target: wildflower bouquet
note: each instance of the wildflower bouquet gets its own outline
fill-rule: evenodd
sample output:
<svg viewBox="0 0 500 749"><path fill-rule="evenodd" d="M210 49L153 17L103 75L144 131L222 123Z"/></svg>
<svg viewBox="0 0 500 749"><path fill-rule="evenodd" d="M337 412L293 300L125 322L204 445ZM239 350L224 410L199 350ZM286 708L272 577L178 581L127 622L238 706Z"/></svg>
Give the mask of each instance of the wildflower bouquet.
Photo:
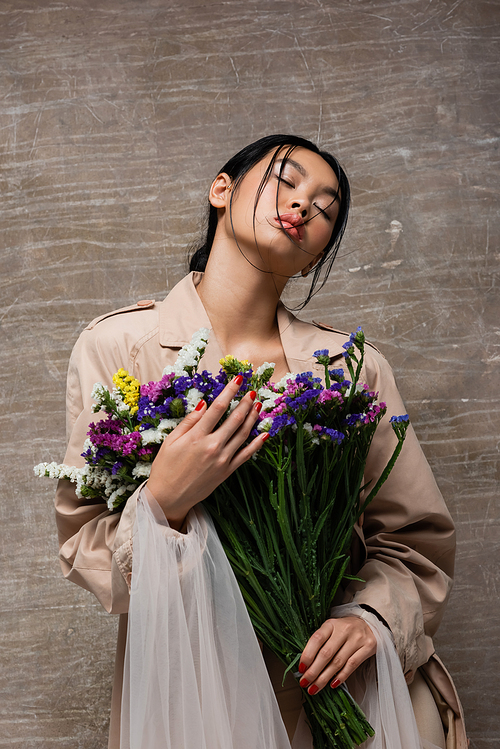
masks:
<svg viewBox="0 0 500 749"><path fill-rule="evenodd" d="M401 450L408 423L407 415L391 418L397 443L390 460L374 486L363 485L363 476L370 444L386 408L360 379L364 355L364 336L360 327L343 346L347 375L343 369L329 369L330 358L327 349L314 352L315 359L324 366L325 385L310 372L286 375L280 382L271 383L274 365L266 363L254 372L251 364L229 357L221 360L222 368L216 376L197 369L208 339L208 330L201 329L181 351L174 367L167 367L159 381L141 385L123 369L116 373L112 392L99 383L94 386L95 412L103 411L108 417L90 425L84 449L85 466L80 468L44 463L35 468L36 474L72 480L80 497L107 497L109 510L119 510L146 476L163 440L203 397L209 406L233 376L244 376L237 399L231 402L226 418L248 390L256 390L262 407L253 435L266 431L270 436L257 455L234 473L202 503L210 514L241 589L256 635L284 662L287 671L295 669L310 635L327 619L335 595L343 580L348 579L349 550L354 525L387 478ZM373 735L373 730L344 687L335 690L325 689L313 697L304 691L306 713L316 749L350 749Z"/></svg>

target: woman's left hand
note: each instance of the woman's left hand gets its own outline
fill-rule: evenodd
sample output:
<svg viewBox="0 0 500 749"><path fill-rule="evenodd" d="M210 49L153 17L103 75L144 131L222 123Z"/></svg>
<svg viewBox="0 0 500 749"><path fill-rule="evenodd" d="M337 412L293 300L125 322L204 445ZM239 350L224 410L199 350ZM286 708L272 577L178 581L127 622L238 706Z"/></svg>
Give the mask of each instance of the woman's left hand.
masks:
<svg viewBox="0 0 500 749"><path fill-rule="evenodd" d="M300 686L307 689L310 695L314 695L329 684L332 688L336 688L348 678L362 663L376 652L376 639L367 623L361 618L352 616L338 619L328 619L310 638L302 654L298 669L301 673Z"/></svg>

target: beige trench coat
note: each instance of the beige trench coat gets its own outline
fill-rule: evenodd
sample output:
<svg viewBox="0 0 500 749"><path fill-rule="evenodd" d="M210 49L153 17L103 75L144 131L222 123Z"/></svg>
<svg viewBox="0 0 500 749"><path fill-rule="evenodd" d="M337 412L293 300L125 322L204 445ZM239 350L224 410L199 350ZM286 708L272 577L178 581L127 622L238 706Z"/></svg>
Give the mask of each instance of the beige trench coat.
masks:
<svg viewBox="0 0 500 749"><path fill-rule="evenodd" d="M343 602L353 601L376 611L390 627L405 675L410 682L415 670L420 667L437 701L448 733L447 749L464 749L467 745L461 706L451 679L435 654L432 639L442 618L452 583L455 544L453 523L411 426L401 454L387 482L366 512L354 540L352 550L352 568L365 582L351 582L344 592ZM122 366L143 383L160 378L164 366L174 363L178 351L200 327L212 327L195 288L202 275L194 272L182 280L162 302L144 301L95 319L82 333L70 358L67 392L67 421L68 447L64 463L77 466L84 465L80 455L89 423L101 417L92 413L91 391L96 381L112 387L112 375ZM70 483L60 480L56 496L56 511L63 575L96 595L106 611L121 615L112 713L110 747L117 749L122 669L131 574L136 495L132 496L121 514L108 512L105 503L78 500ZM299 320L279 305L278 318L281 340L290 372L312 371L320 377L323 369L312 360L312 351L328 348L336 366L342 366L342 345L347 337L321 324L313 325ZM406 412L385 358L372 347L367 347L363 378L389 408L377 431L369 455L366 478L377 478L396 444L388 418ZM222 354L214 337L210 339L200 367L217 372Z"/></svg>

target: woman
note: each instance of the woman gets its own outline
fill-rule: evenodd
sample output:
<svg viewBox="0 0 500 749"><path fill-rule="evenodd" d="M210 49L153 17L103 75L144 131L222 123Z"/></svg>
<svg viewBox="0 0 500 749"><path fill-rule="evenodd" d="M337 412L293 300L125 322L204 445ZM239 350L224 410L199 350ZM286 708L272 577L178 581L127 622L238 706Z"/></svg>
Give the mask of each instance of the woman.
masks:
<svg viewBox="0 0 500 749"><path fill-rule="evenodd" d="M159 378L164 367L174 362L177 352L201 326L213 330L201 366L216 372L219 359L229 353L258 367L265 361L276 362L274 379L278 380L288 372L312 369L312 351L328 347L333 358L340 357L345 337L324 326L305 324L286 311L279 299L288 280L300 273L312 279L308 302L318 283L326 278L343 235L349 207L349 184L335 158L300 137L277 135L261 139L241 151L224 166L212 184L209 195L210 211L206 244L192 257L191 272L161 303L145 301L94 320L82 334L71 357L68 379L68 417L69 445L65 463L81 466L80 452L92 417L90 392L96 380L110 386L113 373L123 366L142 382ZM449 676L434 655L431 638L439 623L451 586L454 546L453 524L411 429L395 469L365 516L352 547L352 568L365 582L350 582L341 602L354 602L375 614L391 632L411 694L421 735L442 749L467 746L460 706ZM203 400L164 441L139 500L161 508L173 533L184 530L186 515L262 445L262 435L246 443L260 408L248 393L221 427L216 425L240 386L234 379L208 410ZM56 503L64 575L93 592L108 611L121 614L109 747L119 747L119 712L127 612L132 571L132 542L139 492L130 499L121 515L108 513L102 505L78 501L69 482L60 481ZM300 659L300 687L290 675L282 689L279 668L269 656L269 667L289 736L293 736L299 716L301 688L313 695L322 689L337 688L377 651L373 630L360 615L328 620L310 639ZM370 348L363 377L388 405L388 414L378 428L367 466L367 475L378 476L390 453L388 418L404 410L389 367L380 354Z"/></svg>

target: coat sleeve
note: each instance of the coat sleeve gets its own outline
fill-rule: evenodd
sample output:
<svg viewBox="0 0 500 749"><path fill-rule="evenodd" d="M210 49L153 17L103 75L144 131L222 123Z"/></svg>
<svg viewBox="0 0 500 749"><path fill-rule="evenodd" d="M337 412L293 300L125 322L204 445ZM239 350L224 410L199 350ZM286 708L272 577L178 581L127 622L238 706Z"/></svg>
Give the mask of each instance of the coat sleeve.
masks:
<svg viewBox="0 0 500 749"><path fill-rule="evenodd" d="M428 660L433 651L432 637L441 621L452 584L455 546L454 525L413 429L410 425L402 451L388 479L364 514L362 526L366 547L366 558L357 574L364 582L351 582L346 590L346 599L370 607L382 617L391 629L404 673L413 671ZM365 478L374 483L389 460L397 441L389 422L391 416L405 414L405 408L397 389L392 371L382 355L370 351L365 368L365 377L371 389L379 392L379 400L387 403L387 412L377 430L369 453Z"/></svg>
<svg viewBox="0 0 500 749"><path fill-rule="evenodd" d="M122 513L108 511L105 499L78 499L73 484L62 479L58 484L55 501L56 517L59 538L61 566L65 577L93 593L108 612L123 613L128 610L130 577L132 560L132 539L138 490L129 499ZM79 467L85 464L81 456L90 421L99 420L104 414L93 414L91 393L94 383L99 382L111 388L113 374L121 367L132 369L126 347L111 339L106 325L99 325L83 331L75 346L70 359L67 384L67 423L68 445L64 463Z"/></svg>

